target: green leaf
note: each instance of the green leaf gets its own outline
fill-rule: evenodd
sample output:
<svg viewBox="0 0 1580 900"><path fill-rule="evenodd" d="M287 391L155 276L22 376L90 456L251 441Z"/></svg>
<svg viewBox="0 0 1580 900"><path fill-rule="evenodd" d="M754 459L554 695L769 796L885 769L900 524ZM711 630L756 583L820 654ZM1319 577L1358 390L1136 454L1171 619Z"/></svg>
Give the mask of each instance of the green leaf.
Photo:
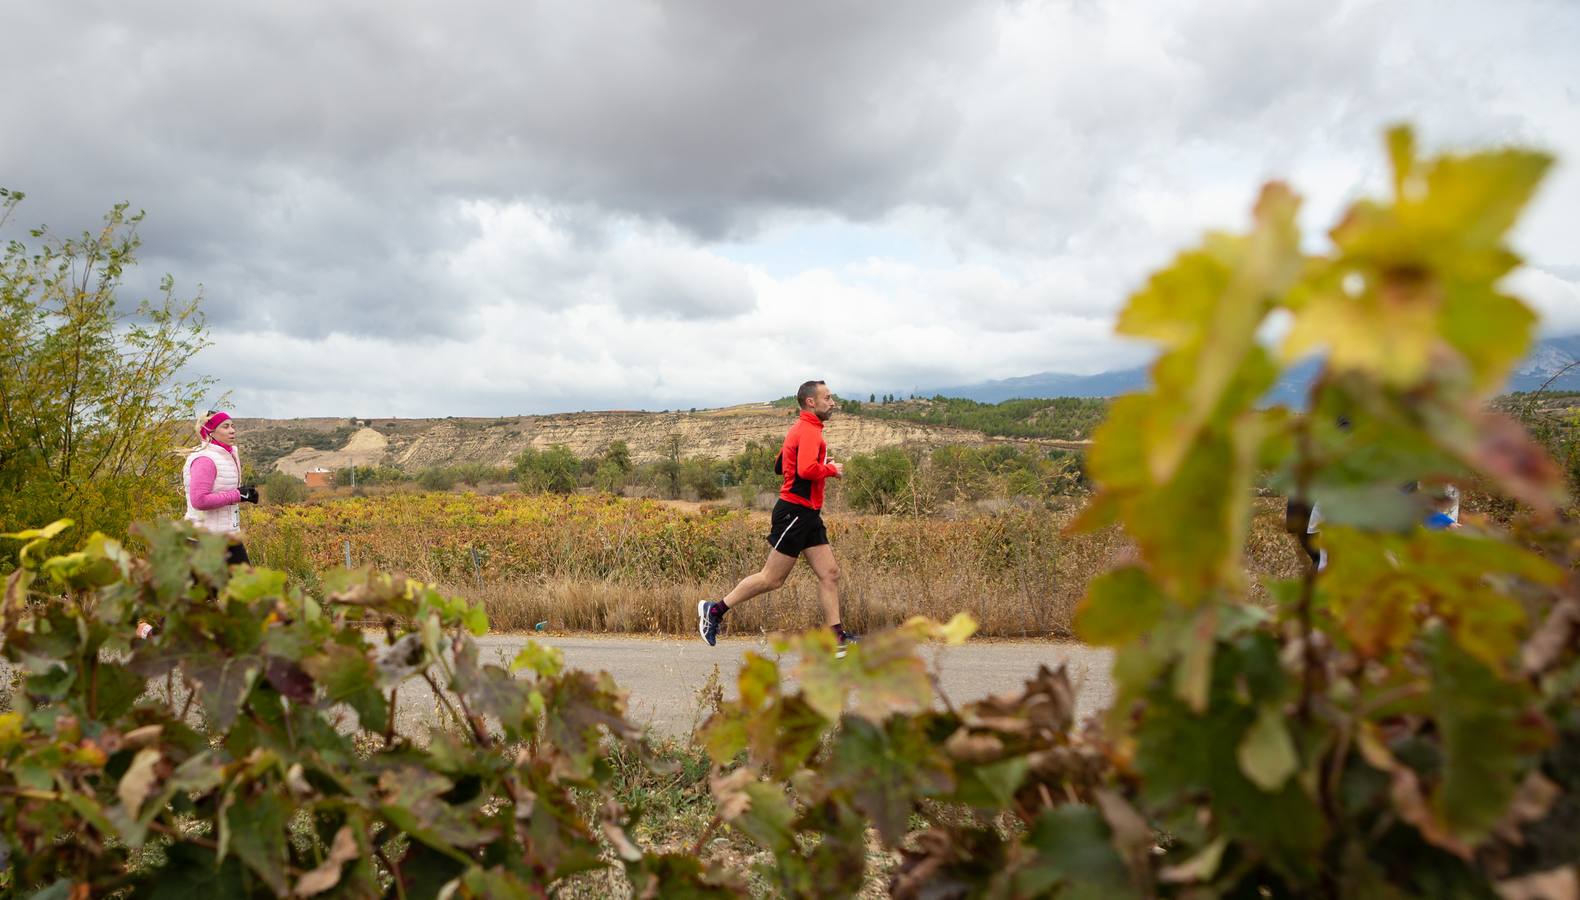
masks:
<svg viewBox="0 0 1580 900"><path fill-rule="evenodd" d="M512 671L528 668L541 677L551 678L559 675L564 667L563 652L558 648L542 644L529 639L509 666Z"/></svg>
<svg viewBox="0 0 1580 900"><path fill-rule="evenodd" d="M455 679L452 687L467 701L473 713L491 715L499 720L508 739L517 740L535 731L536 721L528 717L528 695L533 687L524 681L518 681L504 668L492 664L479 665L477 645L466 639L455 653Z"/></svg>
<svg viewBox="0 0 1580 900"><path fill-rule="evenodd" d="M139 895L155 900L215 900L222 897L249 897L249 881L241 861L234 855L222 860L217 859L214 850L186 841L180 841L166 847L163 852L164 862L160 867L142 878Z"/></svg>
<svg viewBox="0 0 1580 900"><path fill-rule="evenodd" d="M1247 778L1235 761L1244 738L1256 718L1255 711L1234 699L1262 662L1250 663L1265 653L1253 643L1220 644L1213 656L1210 697L1203 714L1195 714L1164 682L1155 683L1146 696L1146 709L1135 732L1136 750L1133 766L1141 775L1142 800L1149 809L1192 808L1205 796L1210 804L1216 830L1265 857L1282 872L1299 879L1314 878L1316 854L1325 841L1325 822L1320 808L1294 777L1275 792L1265 791Z"/></svg>
<svg viewBox="0 0 1580 900"><path fill-rule="evenodd" d="M1479 842L1505 814L1534 755L1550 741L1550 734L1536 708L1536 696L1529 684L1504 681L1455 643L1448 631L1435 628L1428 638L1427 656L1431 669L1431 705L1443 743L1443 780L1433 798L1439 815L1455 835L1473 844Z"/></svg>
<svg viewBox="0 0 1580 900"><path fill-rule="evenodd" d="M1045 810L1032 825L1025 844L1036 852L1032 860L1014 873L1015 896L1048 896L1059 887L1102 891L1092 896L1121 897L1141 896L1130 883L1128 870L1113 846L1109 829L1099 812L1091 807L1071 804Z"/></svg>
<svg viewBox="0 0 1580 900"><path fill-rule="evenodd" d="M147 683L142 676L122 666L102 664L93 669L93 696L95 705L94 714L102 721L111 721L125 714L146 689Z"/></svg>
<svg viewBox="0 0 1580 900"><path fill-rule="evenodd" d="M1087 643L1102 646L1114 646L1130 642L1151 629L1162 615L1168 600L1140 567L1128 566L1105 573L1091 581L1085 598L1077 610L1074 623L1076 633Z"/></svg>
<svg viewBox="0 0 1580 900"><path fill-rule="evenodd" d="M283 895L291 888L286 870L289 862L286 830L292 812L289 802L278 793L264 792L233 804L225 813L230 835L230 846L241 860L278 895Z"/></svg>
<svg viewBox="0 0 1580 900"><path fill-rule="evenodd" d="M238 571L228 582L222 596L228 599L250 604L264 598L280 598L286 595L286 573L272 569L255 567Z"/></svg>
<svg viewBox="0 0 1580 900"><path fill-rule="evenodd" d="M955 775L957 783L951 799L969 806L985 810L1000 810L1009 807L1016 793L1024 781L1030 766L1028 758L1024 756L1012 756L999 761L983 765L961 765L956 767Z"/></svg>
<svg viewBox="0 0 1580 900"><path fill-rule="evenodd" d="M468 607L462 618L462 625L474 636L482 636L488 632L489 624L485 607L481 602Z"/></svg>
<svg viewBox="0 0 1580 900"><path fill-rule="evenodd" d="M522 881L513 873L499 866L485 870L473 867L463 875L461 881L462 891L456 896L472 898L497 898L501 900L534 900L542 895L539 885Z"/></svg>
<svg viewBox="0 0 1580 900"><path fill-rule="evenodd" d="M1197 615L1182 649L1181 658L1175 669L1174 690L1177 697L1186 702L1192 711L1199 713L1205 711L1209 702L1213 660L1216 642L1217 607L1209 607Z"/></svg>
<svg viewBox="0 0 1580 900"><path fill-rule="evenodd" d="M233 657L219 654L206 654L199 656L188 656L182 664L186 675L198 685L198 691L211 730L221 732L228 730L242 709L262 668L262 659L256 656Z"/></svg>
<svg viewBox="0 0 1580 900"><path fill-rule="evenodd" d="M696 856L684 853L646 853L637 861L625 863L626 876L634 897L661 897L667 900L724 900L742 896L745 892L727 880L723 874L708 871Z"/></svg>
<svg viewBox="0 0 1580 900"><path fill-rule="evenodd" d="M952 791L954 780L949 762L918 721L897 715L880 727L858 717L847 717L836 739L825 779L828 786L850 792L853 806L870 820L887 848L898 847L907 834L909 818L919 796L934 796Z"/></svg>
<svg viewBox="0 0 1580 900"><path fill-rule="evenodd" d="M704 726L702 738L712 759L722 765L730 763L741 750L750 748L755 761L766 764L771 772L784 776L796 770L817 749L832 721L818 712L803 694L787 696L780 693L780 677L777 664L748 650L738 675L739 699L722 707ZM838 695L840 685L836 681L828 683Z"/></svg>
<svg viewBox="0 0 1580 900"><path fill-rule="evenodd" d="M847 698L855 694L854 713L878 723L893 713L913 713L928 708L933 701L934 689L924 663L916 653L917 631L900 628L873 634L849 649L843 661L835 656L836 645L832 634L822 629L801 636L791 643L802 655L795 674L802 686L802 697L824 719L838 720L843 713Z"/></svg>
<svg viewBox="0 0 1580 900"><path fill-rule="evenodd" d="M741 769L713 782L713 790L722 817L762 846L778 855L791 851L795 844L794 814L781 788L758 780L755 773L749 769Z"/></svg>
<svg viewBox="0 0 1580 900"><path fill-rule="evenodd" d="M420 841L411 841L398 863L406 896L412 898L438 897L446 885L460 877L472 864L464 857L458 859L435 850Z"/></svg>
<svg viewBox="0 0 1580 900"><path fill-rule="evenodd" d="M602 756L601 727L616 739L630 742L639 739L640 731L626 719L624 695L605 672L595 676L583 671L571 670L551 682L540 683L537 690L543 694L545 702L545 738L569 759L574 777L583 778L590 776L594 762Z"/></svg>
<svg viewBox="0 0 1580 900"><path fill-rule="evenodd" d="M1485 663L1501 670L1516 654L1526 623L1523 607L1511 590L1510 578L1553 586L1563 577L1559 569L1536 554L1511 544L1468 533L1418 530L1404 535L1377 534L1336 527L1325 530L1323 541L1332 553L1323 584L1328 604L1345 633L1363 656L1378 658L1406 647L1428 618L1447 622L1461 646Z"/></svg>
<svg viewBox="0 0 1580 900"><path fill-rule="evenodd" d="M493 829L478 826L466 808L446 801L443 797L455 787L452 781L434 772L410 765L384 771L377 780L380 799L379 812L398 828L434 849L464 863L469 860L458 848L474 847L488 842L497 835Z"/></svg>
<svg viewBox="0 0 1580 900"><path fill-rule="evenodd" d="M1240 743L1236 756L1242 772L1263 791L1276 792L1298 770L1299 762L1293 742L1285 725L1282 713L1273 707L1264 706Z"/></svg>
<svg viewBox="0 0 1580 900"><path fill-rule="evenodd" d="M372 730L382 730L388 720L388 707L386 699L379 687L379 672L375 664L360 647L337 643L327 646L322 654L302 660L302 667L325 689L327 700L332 703L345 702L357 713L362 728Z"/></svg>

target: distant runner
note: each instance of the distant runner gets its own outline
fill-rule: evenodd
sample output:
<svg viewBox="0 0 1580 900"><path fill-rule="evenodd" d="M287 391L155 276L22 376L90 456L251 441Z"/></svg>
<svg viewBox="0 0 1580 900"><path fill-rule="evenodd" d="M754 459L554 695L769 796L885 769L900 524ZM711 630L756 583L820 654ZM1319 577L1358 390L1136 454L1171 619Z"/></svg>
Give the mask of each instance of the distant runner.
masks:
<svg viewBox="0 0 1580 900"><path fill-rule="evenodd" d="M772 513L768 542L772 546L762 570L746 577L722 600L698 602L699 634L711 646L715 645L722 619L734 605L782 586L799 556L803 556L819 578L819 596L829 626L839 644L838 655L843 656L847 645L857 640L842 628L838 596L839 570L821 515L825 479L843 477L844 465L830 461L823 435L823 423L832 415L836 401L823 381L807 381L796 391L800 414L784 440L776 468L784 477L783 486Z"/></svg>
<svg viewBox="0 0 1580 900"><path fill-rule="evenodd" d="M185 519L200 530L229 537L226 559L228 565L247 565L250 560L242 538L240 507L241 502L259 503L259 494L254 484L242 484L242 468L236 446L236 427L227 412L211 410L195 424L199 445L188 450L183 470L184 491L187 501Z"/></svg>

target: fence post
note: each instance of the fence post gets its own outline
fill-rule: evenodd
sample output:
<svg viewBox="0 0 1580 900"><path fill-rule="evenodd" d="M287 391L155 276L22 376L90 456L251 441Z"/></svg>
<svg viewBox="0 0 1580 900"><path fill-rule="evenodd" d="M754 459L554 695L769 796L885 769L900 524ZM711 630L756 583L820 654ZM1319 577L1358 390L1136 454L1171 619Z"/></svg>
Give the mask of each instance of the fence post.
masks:
<svg viewBox="0 0 1580 900"><path fill-rule="evenodd" d="M344 551L345 567L348 569L352 568L351 543L348 539L343 542Z"/></svg>
<svg viewBox="0 0 1580 900"><path fill-rule="evenodd" d="M479 554L476 547L474 546L470 548L471 557L474 565L474 574L478 590L481 594L482 588L481 566Z"/></svg>

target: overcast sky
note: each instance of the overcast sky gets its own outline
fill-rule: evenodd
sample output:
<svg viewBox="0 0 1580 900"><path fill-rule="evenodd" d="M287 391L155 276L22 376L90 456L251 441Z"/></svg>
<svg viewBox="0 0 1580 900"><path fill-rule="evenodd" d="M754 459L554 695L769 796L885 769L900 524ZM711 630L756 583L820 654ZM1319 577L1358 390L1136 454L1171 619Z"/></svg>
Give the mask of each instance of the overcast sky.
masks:
<svg viewBox="0 0 1580 900"><path fill-rule="evenodd" d="M214 345L194 367L219 379L239 415L494 415L588 409L710 406L783 396L815 376L847 396L1054 371L1089 373L1136 364L1145 352L1110 337L1112 316L1131 289L1207 226L1241 226L1261 180L1285 176L1307 197L1303 223L1320 233L1343 203L1383 187L1382 128L1409 119L1429 149L1528 143L1562 158L1516 237L1530 264L1514 285L1544 311L1548 333L1580 332L1580 2L1569 0L1062 2L582 2L140 2L10 3L0 70L8 94L0 131L0 185L28 192L16 223L80 232L120 199L147 211L138 292L168 271L185 294L202 285Z"/></svg>

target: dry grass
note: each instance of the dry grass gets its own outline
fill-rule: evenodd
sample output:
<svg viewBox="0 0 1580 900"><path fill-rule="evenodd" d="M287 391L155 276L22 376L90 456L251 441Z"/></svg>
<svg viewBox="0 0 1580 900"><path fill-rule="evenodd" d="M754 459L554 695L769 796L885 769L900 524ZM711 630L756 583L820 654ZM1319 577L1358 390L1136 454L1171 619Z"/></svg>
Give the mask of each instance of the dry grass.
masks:
<svg viewBox="0 0 1580 900"><path fill-rule="evenodd" d="M400 493L249 512L247 541L256 561L286 569L312 588L319 572L341 562L344 542L351 541L353 562L403 572L485 602L494 629L526 630L543 621L551 630L685 634L694 631L697 600L722 596L741 578L759 569L766 555L766 514L722 509L689 510L649 501L589 495L571 497ZM829 514L830 538L842 568L841 604L846 625L860 632L893 626L916 614L943 619L965 610L980 620L985 636L1069 638L1071 618L1089 579L1128 557L1132 549L1116 529L1070 536L1064 530L1075 509L1013 508L949 519ZM821 620L815 577L801 564L783 588L738 607L727 623L737 634L808 627ZM1298 550L1281 528L1281 500L1259 498L1247 549L1251 573L1291 578L1298 570Z"/></svg>

